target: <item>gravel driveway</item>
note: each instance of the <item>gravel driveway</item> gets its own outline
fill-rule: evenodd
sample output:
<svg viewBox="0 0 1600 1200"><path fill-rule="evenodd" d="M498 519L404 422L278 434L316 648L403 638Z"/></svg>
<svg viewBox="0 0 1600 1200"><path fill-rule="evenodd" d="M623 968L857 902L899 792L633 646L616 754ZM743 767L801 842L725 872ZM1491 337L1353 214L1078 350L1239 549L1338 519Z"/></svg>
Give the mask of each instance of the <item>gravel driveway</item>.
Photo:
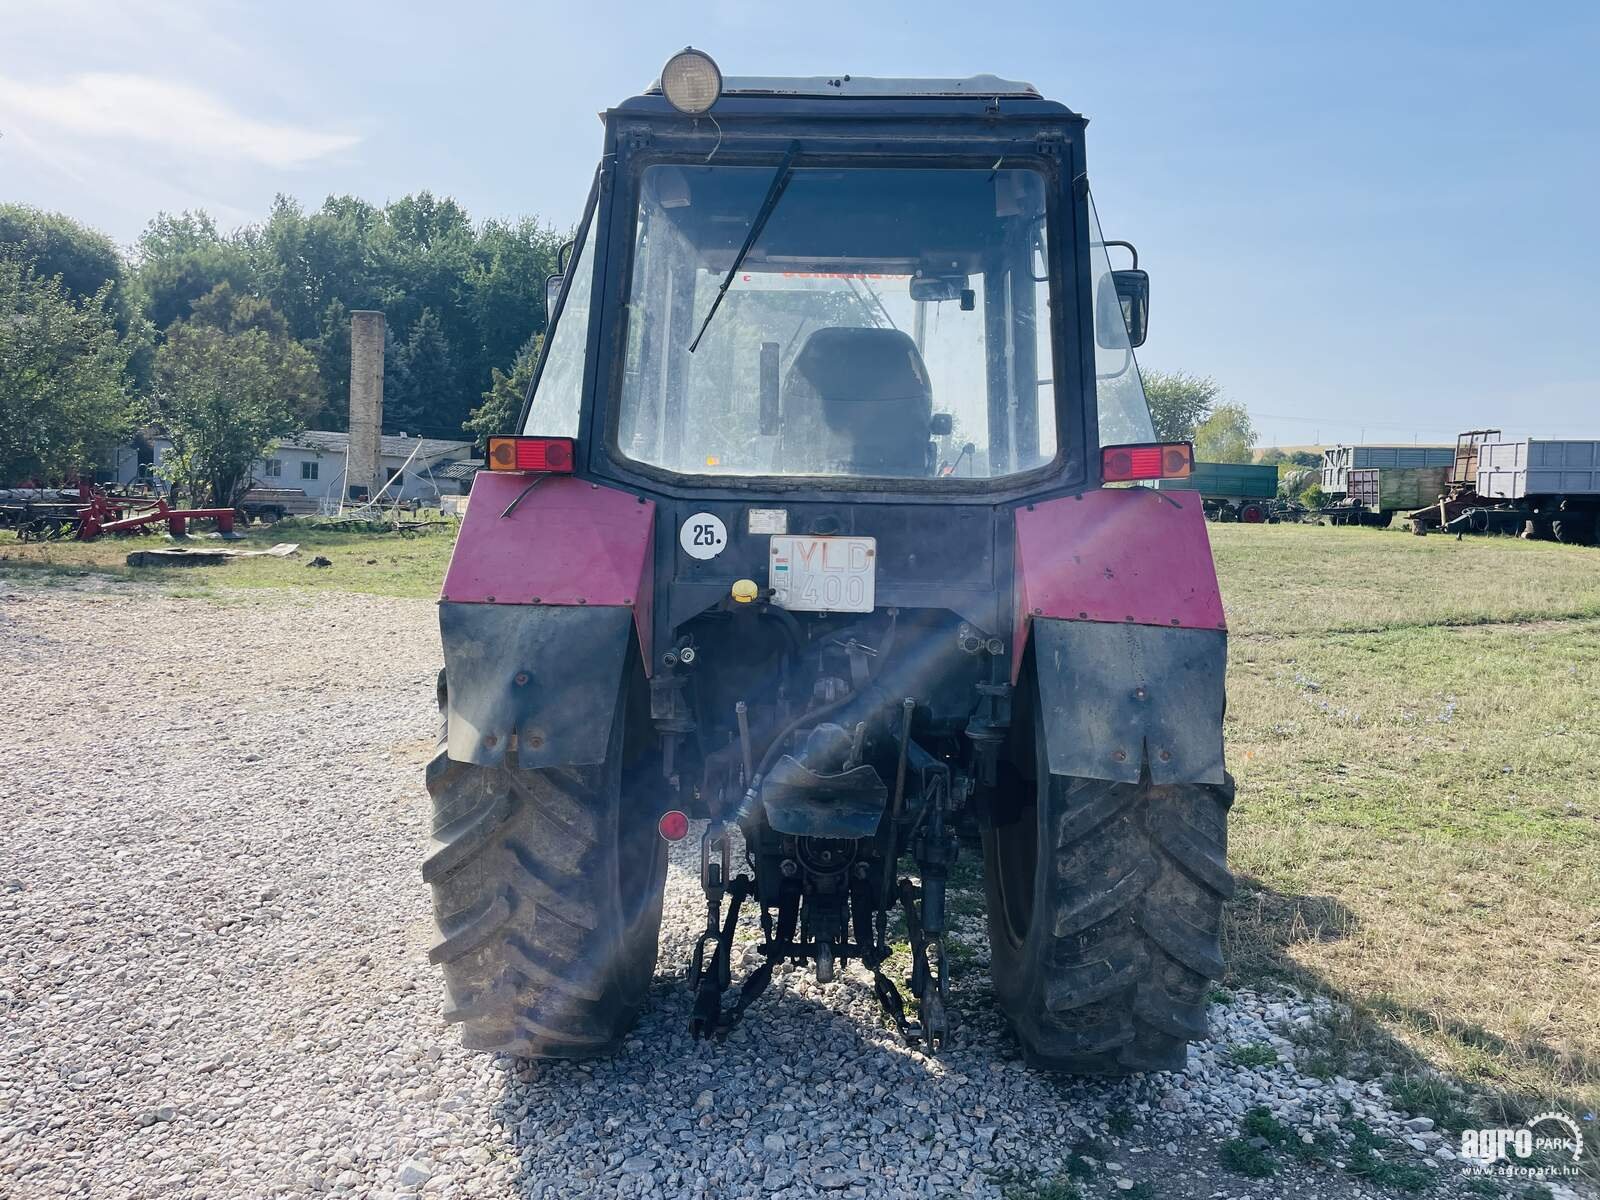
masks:
<svg viewBox="0 0 1600 1200"><path fill-rule="evenodd" d="M1053 1174L1086 1138L1100 1142L1078 1166L1086 1194L1174 1196L1356 1195L1355 1181L1332 1165L1283 1164L1274 1179L1245 1181L1217 1166L1217 1148L1248 1106L1266 1104L1308 1138L1354 1113L1412 1143L1397 1148L1444 1181L1455 1179L1446 1140L1389 1110L1376 1086L1298 1076L1282 1028L1319 1017L1314 1005L1245 995L1215 1010L1219 1041L1197 1048L1189 1073L1107 1083L1056 1083L1027 1073L992 1008L981 964L957 985L966 1020L955 1049L936 1061L901 1047L880 1023L864 976L853 970L827 989L785 972L725 1045L690 1042L682 977L704 910L692 875L674 863L653 1005L617 1059L592 1064L520 1065L462 1051L440 1020L441 985L425 956L432 929L417 868L429 828L421 771L431 746L437 642L431 603L325 593L251 592L188 600L135 584L38 584L0 575L0 686L15 714L0 750L0 1194L156 1197L353 1196L998 1196L1001 1180ZM1230 1061L1231 1045L1270 1045L1284 1061L1245 1068Z"/></svg>

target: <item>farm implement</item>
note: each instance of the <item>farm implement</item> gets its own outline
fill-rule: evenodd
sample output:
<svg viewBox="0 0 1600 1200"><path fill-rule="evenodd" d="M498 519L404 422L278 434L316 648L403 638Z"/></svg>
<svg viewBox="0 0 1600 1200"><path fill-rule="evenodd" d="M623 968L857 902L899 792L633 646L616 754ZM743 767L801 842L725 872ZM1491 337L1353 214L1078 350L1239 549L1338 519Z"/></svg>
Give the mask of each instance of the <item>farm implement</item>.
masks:
<svg viewBox="0 0 1600 1200"><path fill-rule="evenodd" d="M185 536L190 521L211 520L223 536L232 536L235 510L224 508L174 508L162 495L122 494L93 485L81 485L76 488L51 490L31 489L0 494L0 526L13 528L20 541L70 540L91 541L105 534L121 535L154 533L163 525L170 536Z"/></svg>

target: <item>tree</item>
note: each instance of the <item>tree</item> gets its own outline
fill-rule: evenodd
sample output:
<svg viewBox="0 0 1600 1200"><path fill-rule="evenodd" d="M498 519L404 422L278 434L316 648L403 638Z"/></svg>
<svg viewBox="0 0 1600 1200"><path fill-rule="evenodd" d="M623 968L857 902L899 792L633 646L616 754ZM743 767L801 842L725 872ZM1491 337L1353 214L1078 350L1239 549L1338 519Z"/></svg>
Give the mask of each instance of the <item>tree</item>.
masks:
<svg viewBox="0 0 1600 1200"><path fill-rule="evenodd" d="M119 332L126 334L136 313L126 267L115 243L107 236L64 215L17 204L0 204L0 246L7 247L5 254L29 266L35 276L45 279L59 276L63 289L78 302L93 299L109 286L109 302L104 306L116 321Z"/></svg>
<svg viewBox="0 0 1600 1200"><path fill-rule="evenodd" d="M128 356L127 340L119 338L109 306L112 284L106 281L90 298L75 298L59 276L43 279L18 258L0 257L0 483L25 481L56 482L91 472L133 423L125 379Z"/></svg>
<svg viewBox="0 0 1600 1200"><path fill-rule="evenodd" d="M178 216L162 213L152 220L136 244L137 279L147 317L157 329L167 329L173 322L189 318L193 304L224 282L237 292L251 293L255 275L247 246L238 239L222 236L211 217L202 211Z"/></svg>
<svg viewBox="0 0 1600 1200"><path fill-rule="evenodd" d="M456 382L449 346L438 318L430 308L424 308L396 353L396 369L392 388L386 378L385 427L404 432L454 430L459 428L468 414L456 401Z"/></svg>
<svg viewBox="0 0 1600 1200"><path fill-rule="evenodd" d="M562 235L531 218L475 224L458 202L422 190L379 207L353 196L330 196L314 211L280 194L263 222L224 235L205 212L159 215L136 246L136 281L156 329L190 319L194 304L226 282L235 296L254 295L281 316L291 337L305 345L317 359L324 392L314 420L324 428L344 429L348 412L349 313L365 309L382 311L398 342L386 361L389 426L454 434L485 391L494 387L493 369L511 362L529 337L544 330L543 282L554 266Z"/></svg>
<svg viewBox="0 0 1600 1200"><path fill-rule="evenodd" d="M1140 374L1150 411L1157 441L1179 441L1194 440L1198 426L1211 412L1213 404L1222 391L1221 385L1211 377L1193 375L1182 371L1166 372L1141 367Z"/></svg>
<svg viewBox="0 0 1600 1200"><path fill-rule="evenodd" d="M196 304L194 318L172 324L155 358L155 414L175 443L168 461L169 476L196 495L203 493L215 505L233 507L250 484L250 466L280 438L297 431L322 400L314 355L285 333L283 318L262 301L249 297L232 298L219 287Z"/></svg>
<svg viewBox="0 0 1600 1200"><path fill-rule="evenodd" d="M525 345L514 361L509 374L496 367L491 369L491 387L482 394L482 403L472 411L462 428L484 442L491 436L516 433L515 424L521 410L543 342L543 334L536 334Z"/></svg>
<svg viewBox="0 0 1600 1200"><path fill-rule="evenodd" d="M1296 499L1312 484L1318 481L1320 474L1310 468L1299 466L1285 460L1278 464L1279 479L1278 484L1278 495L1284 499Z"/></svg>
<svg viewBox="0 0 1600 1200"><path fill-rule="evenodd" d="M1222 404L1215 407L1209 416L1196 429L1193 439L1196 459L1202 461L1229 463L1247 463L1252 461L1255 432L1244 407L1236 404Z"/></svg>

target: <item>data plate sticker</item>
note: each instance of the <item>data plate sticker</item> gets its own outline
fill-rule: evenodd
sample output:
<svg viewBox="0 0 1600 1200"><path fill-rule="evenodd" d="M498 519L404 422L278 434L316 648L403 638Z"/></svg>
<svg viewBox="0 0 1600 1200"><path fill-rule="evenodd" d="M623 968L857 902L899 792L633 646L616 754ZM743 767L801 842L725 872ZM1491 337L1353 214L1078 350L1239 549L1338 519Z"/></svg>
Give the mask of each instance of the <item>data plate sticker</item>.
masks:
<svg viewBox="0 0 1600 1200"><path fill-rule="evenodd" d="M749 508L748 513L748 532L753 535L787 535L787 510L780 508Z"/></svg>
<svg viewBox="0 0 1600 1200"><path fill-rule="evenodd" d="M875 604L875 537L829 537L792 535L770 537L769 586L772 590L772 602L791 611L830 612L872 612Z"/></svg>
<svg viewBox="0 0 1600 1200"><path fill-rule="evenodd" d="M713 513L699 512L685 520L680 531L680 545L687 554L696 559L708 560L720 554L727 544L727 531L724 522Z"/></svg>

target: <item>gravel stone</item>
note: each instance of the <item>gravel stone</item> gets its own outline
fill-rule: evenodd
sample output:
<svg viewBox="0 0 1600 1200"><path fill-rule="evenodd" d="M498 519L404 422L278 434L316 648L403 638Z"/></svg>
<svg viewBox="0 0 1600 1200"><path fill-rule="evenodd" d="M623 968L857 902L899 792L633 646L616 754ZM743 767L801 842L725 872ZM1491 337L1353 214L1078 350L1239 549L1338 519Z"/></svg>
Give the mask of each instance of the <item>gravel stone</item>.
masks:
<svg viewBox="0 0 1600 1200"><path fill-rule="evenodd" d="M704 921L695 834L673 847L657 977L639 1026L609 1061L531 1063L468 1052L442 1020L443 986L427 955L434 927L419 871L431 820L422 774L436 731L437 612L432 602L281 590L219 592L224 603L165 594L158 585L90 578L44 584L0 569L0 691L27 700L0 747L0 826L6 833L0 927L0 1195L169 1198L441 1195L503 1200L847 1195L872 1200L944 1195L999 1200L1006 1169L1056 1174L1084 1140L1105 1144L1119 1191L1143 1178L1178 1200L1249 1195L1216 1164L1216 1148L1251 1107L1264 1104L1299 1136L1327 1130L1347 1146L1351 1119L1424 1142L1444 1181L1459 1174L1447 1145L1433 1146L1425 1120L1397 1111L1378 1083L1300 1074L1297 1035L1337 1015L1325 997L1238 990L1211 1010L1211 1039L1193 1046L1186 1071L1108 1080L1052 1080L1028 1071L991 998L981 918L955 917L978 961L957 973L951 992L964 1024L938 1059L906 1046L880 1018L868 975L852 963L827 987L787 965L725 1042L691 1041L685 973ZM1344 1200L1358 1194L1346 1175L1284 1163L1272 1192ZM1251 1069L1232 1062L1234 1048L1267 1044L1280 1061ZM756 937L754 906L747 904L739 936ZM1127 1113L1134 1129L1112 1136L1109 1122Z"/></svg>
<svg viewBox="0 0 1600 1200"><path fill-rule="evenodd" d="M418 1162L409 1161L401 1165L396 1177L402 1186L415 1187L420 1186L428 1182L432 1175L428 1167Z"/></svg>

